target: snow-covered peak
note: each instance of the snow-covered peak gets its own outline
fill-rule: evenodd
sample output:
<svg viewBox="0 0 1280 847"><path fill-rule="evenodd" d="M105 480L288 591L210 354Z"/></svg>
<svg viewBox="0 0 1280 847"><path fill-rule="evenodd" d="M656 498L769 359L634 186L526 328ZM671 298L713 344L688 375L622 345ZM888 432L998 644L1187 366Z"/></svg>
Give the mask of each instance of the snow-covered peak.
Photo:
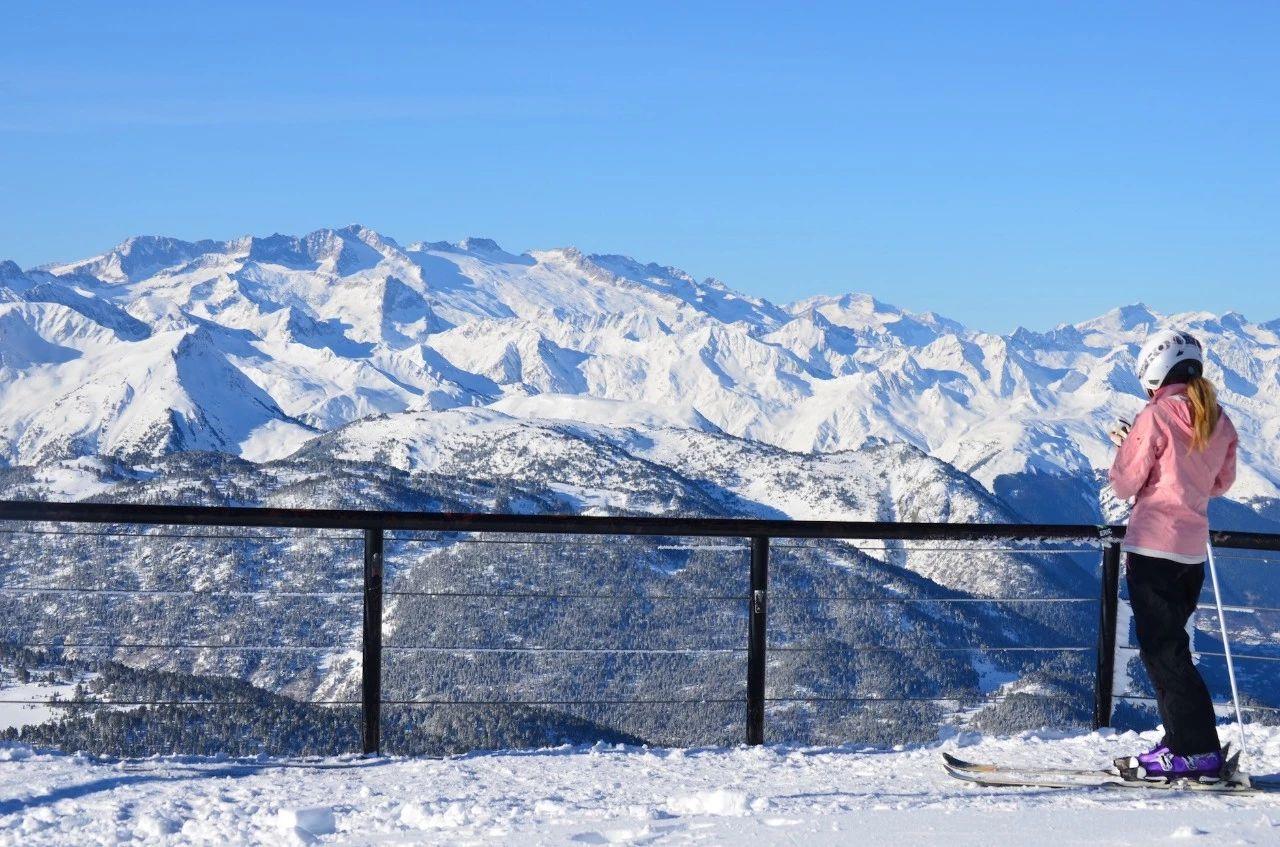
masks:
<svg viewBox="0 0 1280 847"><path fill-rule="evenodd" d="M344 276L375 267L384 259L384 253L396 250L394 242L387 242L375 233L362 227L355 226L337 230L331 229L316 230L300 238L278 234L249 240L246 259L253 262L280 266L295 270L316 270Z"/></svg>
<svg viewBox="0 0 1280 847"><path fill-rule="evenodd" d="M25 278L22 269L14 262L10 260L0 261L0 284L7 284L10 282Z"/></svg>
<svg viewBox="0 0 1280 847"><path fill-rule="evenodd" d="M225 242L206 240L192 242L170 237L145 235L128 238L106 253L78 262L45 267L51 273L61 276L81 274L109 283L134 282L184 264L204 253L218 252L226 248Z"/></svg>
<svg viewBox="0 0 1280 847"><path fill-rule="evenodd" d="M1113 309L1098 317L1075 325L1081 332L1131 333L1139 330L1143 335L1165 322L1164 317L1155 313L1143 303L1135 303Z"/></svg>
<svg viewBox="0 0 1280 847"><path fill-rule="evenodd" d="M457 247L462 251L482 254L489 253L506 253L495 240L484 237L468 237L458 242Z"/></svg>
<svg viewBox="0 0 1280 847"><path fill-rule="evenodd" d="M610 254L593 254L586 257L576 254L579 260L608 275L644 286L663 296L677 299L693 309L721 322L730 323L740 322L757 327L771 327L785 321L788 317L785 311L765 300L746 296L730 289L718 280L710 279L699 282L687 273L677 268L650 263L643 264L630 257Z"/></svg>
<svg viewBox="0 0 1280 847"><path fill-rule="evenodd" d="M897 343L915 347L930 345L940 334L948 333L965 334L965 329L957 323L932 313L915 314L880 301L868 294L852 293L838 296L818 295L790 303L785 309L793 316L808 314L821 315L827 322L851 331L865 340L877 340L884 343Z"/></svg>
<svg viewBox="0 0 1280 847"><path fill-rule="evenodd" d="M842 314L870 315L881 312L897 314L897 310L879 301L868 293L847 293L839 295L816 295L794 301L786 307L787 311L793 314L810 311L831 311Z"/></svg>

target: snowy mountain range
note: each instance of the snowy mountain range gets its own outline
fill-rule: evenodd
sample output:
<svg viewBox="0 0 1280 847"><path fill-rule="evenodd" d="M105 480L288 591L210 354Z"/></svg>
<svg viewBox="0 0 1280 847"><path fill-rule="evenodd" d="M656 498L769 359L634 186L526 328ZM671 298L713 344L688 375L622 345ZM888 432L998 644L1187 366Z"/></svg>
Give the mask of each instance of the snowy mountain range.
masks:
<svg viewBox="0 0 1280 847"><path fill-rule="evenodd" d="M732 436L801 453L837 453L882 443L905 443L966 473L1023 518L1064 522L1097 520L1099 473L1111 460L1105 432L1115 418L1141 408L1131 360L1148 330L1169 322L1188 327L1206 342L1213 376L1242 434L1240 481L1218 522L1269 529L1280 515L1280 320L1254 324L1237 314L1160 315L1136 304L1081 324L1001 336L974 330L934 314L912 314L858 293L776 305L669 267L567 248L511 254L489 239L402 244L362 226L306 234L192 242L143 235L92 258L26 270L0 262L0 460L16 466L49 466L96 454L135 464L178 451L215 450L259 462L279 458L329 438L353 456L388 450L407 463L440 461L440 434L512 421L567 422L638 433L671 430ZM765 506L792 517L848 516L837 503L792 497L784 488ZM627 507L626 492L585 494L581 507ZM671 451L646 461L680 462Z"/></svg>

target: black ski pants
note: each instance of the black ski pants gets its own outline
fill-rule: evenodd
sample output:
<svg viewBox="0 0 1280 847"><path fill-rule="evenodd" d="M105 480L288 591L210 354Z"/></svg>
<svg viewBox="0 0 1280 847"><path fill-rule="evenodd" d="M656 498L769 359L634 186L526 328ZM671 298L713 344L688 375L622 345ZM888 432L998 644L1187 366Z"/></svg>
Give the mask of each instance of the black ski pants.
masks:
<svg viewBox="0 0 1280 847"><path fill-rule="evenodd" d="M1164 742L1175 755L1193 755L1221 750L1210 693L1193 661L1186 625L1196 609L1205 577L1205 563L1187 564L1129 553L1126 570L1130 599L1141 657L1155 689L1160 714L1165 727Z"/></svg>

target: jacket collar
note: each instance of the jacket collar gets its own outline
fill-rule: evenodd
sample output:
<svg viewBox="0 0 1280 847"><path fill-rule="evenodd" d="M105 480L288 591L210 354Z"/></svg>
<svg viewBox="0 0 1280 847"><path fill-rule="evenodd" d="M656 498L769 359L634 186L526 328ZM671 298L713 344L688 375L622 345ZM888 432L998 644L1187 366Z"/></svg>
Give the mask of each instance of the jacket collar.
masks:
<svg viewBox="0 0 1280 847"><path fill-rule="evenodd" d="M1178 395L1185 395L1187 392L1187 386L1184 382L1160 387L1149 401L1153 403L1167 396Z"/></svg>

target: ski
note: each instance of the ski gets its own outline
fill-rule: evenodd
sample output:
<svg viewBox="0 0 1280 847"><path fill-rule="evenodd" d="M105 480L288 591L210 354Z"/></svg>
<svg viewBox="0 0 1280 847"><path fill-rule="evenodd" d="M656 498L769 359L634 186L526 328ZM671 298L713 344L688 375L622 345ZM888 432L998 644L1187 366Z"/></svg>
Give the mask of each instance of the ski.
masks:
<svg viewBox="0 0 1280 847"><path fill-rule="evenodd" d="M988 763L980 763L970 762L944 752L943 756L945 767L970 773L999 773L1004 772L1031 773L1056 776L1073 777L1119 777L1118 773L1110 769L1102 768L1075 769L1067 768L1026 768Z"/></svg>
<svg viewBox="0 0 1280 847"><path fill-rule="evenodd" d="M976 772L959 769L944 764L945 771L954 778L986 787L1007 787L1064 789L1075 788L1104 788L1108 783L1120 781L1120 777L1093 770L1088 775L1080 774L1045 774L1034 771L996 770Z"/></svg>
<svg viewBox="0 0 1280 847"><path fill-rule="evenodd" d="M1104 768L1085 768L1081 769L1025 767L973 762L964 760L947 752L943 752L944 763L951 768L971 773L997 773L1002 772L1031 773L1044 775L1070 777L1124 777L1118 759L1114 767ZM1226 773L1225 778L1229 780L1235 773L1238 767L1239 753L1231 754L1229 744L1222 750L1228 757L1225 767Z"/></svg>
<svg viewBox="0 0 1280 847"><path fill-rule="evenodd" d="M1133 789L1145 788L1169 791L1194 791L1233 794L1249 794L1280 791L1280 784L1270 781L1258 782L1237 776L1239 754L1231 755L1226 766L1227 779L1210 782L1199 782L1187 780L1155 781L1134 778L1128 779L1116 770L1018 767L965 761L948 753L943 753L944 767L948 774L956 779L990 787L1032 787L1061 789L1074 788Z"/></svg>
<svg viewBox="0 0 1280 847"><path fill-rule="evenodd" d="M1138 780L1126 780L1119 776L1102 771L1090 771L1088 775L1066 775L1040 774L1033 771L1002 771L970 772L945 766L947 773L954 778L986 787L1068 789L1133 790L1178 791L1246 795L1280 791L1280 783L1251 784L1244 782L1225 782L1201 783L1184 780L1169 782Z"/></svg>

